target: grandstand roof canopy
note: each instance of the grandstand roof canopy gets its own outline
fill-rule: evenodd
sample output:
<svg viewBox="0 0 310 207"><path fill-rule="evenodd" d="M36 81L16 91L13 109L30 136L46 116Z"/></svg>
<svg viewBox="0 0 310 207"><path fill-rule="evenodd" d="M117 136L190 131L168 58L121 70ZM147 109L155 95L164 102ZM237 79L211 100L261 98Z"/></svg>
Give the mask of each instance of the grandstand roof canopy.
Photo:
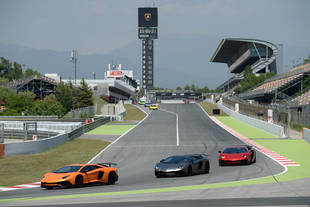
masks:
<svg viewBox="0 0 310 207"><path fill-rule="evenodd" d="M241 47L249 43L254 43L263 44L268 46L272 46L274 44L265 41L253 39L233 38L226 38L222 40L217 48L210 61L213 62L226 63L239 51Z"/></svg>

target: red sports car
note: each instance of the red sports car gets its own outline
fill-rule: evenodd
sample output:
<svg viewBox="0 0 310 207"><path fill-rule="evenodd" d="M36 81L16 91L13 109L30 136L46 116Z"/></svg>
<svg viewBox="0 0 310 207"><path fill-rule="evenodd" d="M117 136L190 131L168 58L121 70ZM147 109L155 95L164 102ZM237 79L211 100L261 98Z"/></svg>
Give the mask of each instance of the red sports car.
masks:
<svg viewBox="0 0 310 207"><path fill-rule="evenodd" d="M231 146L226 148L223 152L221 151L219 151L219 166L223 166L225 164L248 164L255 163L256 161L256 153L254 149L250 146L249 146L245 145L247 146Z"/></svg>

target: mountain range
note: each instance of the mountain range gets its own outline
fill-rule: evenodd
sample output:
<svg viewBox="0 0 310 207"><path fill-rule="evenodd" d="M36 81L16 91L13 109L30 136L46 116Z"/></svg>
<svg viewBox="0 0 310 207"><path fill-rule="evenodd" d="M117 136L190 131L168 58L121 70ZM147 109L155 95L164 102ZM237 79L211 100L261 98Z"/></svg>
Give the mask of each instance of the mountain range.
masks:
<svg viewBox="0 0 310 207"><path fill-rule="evenodd" d="M207 85L210 88L215 88L232 76L228 71L226 64L210 63L210 59L221 40L215 37L201 36L192 37L161 37L154 41L154 86L164 88L175 88L178 86L182 86L194 84L203 87ZM5 57L11 61L15 61L21 64L25 64L27 68L31 68L43 74L48 73L58 73L63 79L74 78L74 71L72 62L70 61L71 47L66 51L56 51L45 49L36 49L14 44L0 44L0 57ZM122 64L122 69L133 70L136 79L141 79L141 66L142 40L137 40L122 47L103 54L81 54L78 56L77 69L77 78L83 78L89 79L93 78L94 71L97 79L103 79L108 64ZM289 70L292 58L302 58L310 55L310 48L304 47L296 47L284 45L284 70Z"/></svg>

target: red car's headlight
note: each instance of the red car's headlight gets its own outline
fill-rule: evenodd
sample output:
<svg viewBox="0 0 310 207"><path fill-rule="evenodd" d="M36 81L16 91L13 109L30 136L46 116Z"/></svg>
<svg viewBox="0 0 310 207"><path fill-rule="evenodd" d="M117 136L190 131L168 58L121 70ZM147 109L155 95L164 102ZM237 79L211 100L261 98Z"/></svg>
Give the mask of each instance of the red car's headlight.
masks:
<svg viewBox="0 0 310 207"><path fill-rule="evenodd" d="M224 159L226 157L223 155L222 154L221 159Z"/></svg>

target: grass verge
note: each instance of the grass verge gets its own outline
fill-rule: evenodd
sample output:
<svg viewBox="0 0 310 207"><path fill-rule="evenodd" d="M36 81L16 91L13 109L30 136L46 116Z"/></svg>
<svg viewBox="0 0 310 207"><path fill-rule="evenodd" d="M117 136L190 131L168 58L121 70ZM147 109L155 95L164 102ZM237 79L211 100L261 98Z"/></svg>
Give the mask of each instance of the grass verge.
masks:
<svg viewBox="0 0 310 207"><path fill-rule="evenodd" d="M9 186L28 183L35 182L39 181L42 175L55 169L63 166L69 164L78 163L86 163L97 154L104 148L111 143L99 140L77 139L72 141L69 141L62 145L55 148L39 154L32 155L14 156L0 159L0 182L2 186Z"/></svg>
<svg viewBox="0 0 310 207"><path fill-rule="evenodd" d="M255 140L255 142L259 144L292 160L301 166L288 166L288 172L275 176L279 182L282 182L310 177L310 160L308 155L310 155L310 144L309 144L303 140L278 139L272 140L260 140ZM251 126L245 124L231 117L217 117L221 122L238 132L248 137L253 137L262 138L257 135L261 134L263 137L265 133L268 135L267 133L262 130L254 128L254 131ZM259 183L263 183L269 180L266 178L262 178L254 179ZM250 181L240 181L245 184Z"/></svg>
<svg viewBox="0 0 310 207"><path fill-rule="evenodd" d="M133 127L135 126L133 125L103 125L99 127L87 133L87 134L96 135L120 135L124 133Z"/></svg>
<svg viewBox="0 0 310 207"><path fill-rule="evenodd" d="M124 106L126 110L126 115L124 119L124 121L133 120L143 120L141 119L145 118L146 114L142 112L138 107L137 109L137 106L130 104L124 104Z"/></svg>
<svg viewBox="0 0 310 207"><path fill-rule="evenodd" d="M219 109L216 104L212 104L207 102L201 102L200 104L203 108L209 115L213 115L213 109L218 109L220 110L220 114L215 116L228 116L225 112Z"/></svg>
<svg viewBox="0 0 310 207"><path fill-rule="evenodd" d="M301 165L297 167L288 167L288 172L284 174L277 176L277 179L281 182L298 179L310 177L310 160L308 155L310 155L310 146L306 141L302 140L291 140L288 139L284 140L255 140L255 142L290 159L294 161L299 164Z"/></svg>
<svg viewBox="0 0 310 207"><path fill-rule="evenodd" d="M251 126L237 120L229 116L224 117L224 116L222 117L217 117L217 119L224 123L224 124L245 136L251 139L252 138L280 138L276 136L257 128Z"/></svg>

